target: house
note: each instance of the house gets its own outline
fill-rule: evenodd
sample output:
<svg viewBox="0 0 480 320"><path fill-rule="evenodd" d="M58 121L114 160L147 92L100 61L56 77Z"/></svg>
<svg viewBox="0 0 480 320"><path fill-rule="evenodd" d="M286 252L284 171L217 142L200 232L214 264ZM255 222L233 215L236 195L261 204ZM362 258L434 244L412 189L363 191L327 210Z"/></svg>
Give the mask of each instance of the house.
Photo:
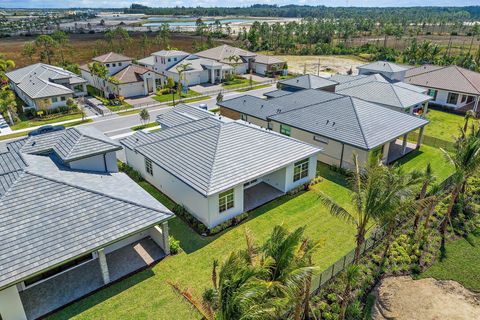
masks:
<svg viewBox="0 0 480 320"><path fill-rule="evenodd" d="M105 66L108 71L106 80L91 73L90 69L88 64L80 66L81 74L88 82L92 86L102 91L105 97L118 96L122 96L126 98L141 96L145 96L156 92L157 87L161 86L163 82L162 77L157 73L138 64L132 62L133 59L117 53L112 52L93 58L93 62L98 62Z"/></svg>
<svg viewBox="0 0 480 320"><path fill-rule="evenodd" d="M33 108L37 110L53 109L62 106L66 106L67 99L87 95L86 80L71 72L61 68L41 63L37 63L6 73L11 88L25 104L24 108Z"/></svg>
<svg viewBox="0 0 480 320"><path fill-rule="evenodd" d="M418 67L412 68L407 71L405 77L405 82L409 84L419 86L428 90L428 94L432 97L431 103L459 110L468 110L473 109L475 113L479 111L480 89L480 73L475 72L455 65L446 66L424 65Z"/></svg>
<svg viewBox="0 0 480 320"><path fill-rule="evenodd" d="M403 81L405 77L405 73L410 68L403 66L390 62L384 61L378 61L370 63L357 67L359 75L363 75L380 74L389 79L395 81Z"/></svg>
<svg viewBox="0 0 480 320"><path fill-rule="evenodd" d="M335 92L341 94L350 96L374 103L384 107L418 116L425 116L428 110L428 104L431 99L431 97L423 92L425 89L401 82L390 82L378 74L366 76L350 76L350 81L344 76L332 76L333 79L337 79L339 83L335 88Z"/></svg>
<svg viewBox="0 0 480 320"><path fill-rule="evenodd" d="M244 212L248 211L284 194L290 190L308 182L316 176L316 159L320 149L303 142L242 122L218 117L207 111L200 111L195 107L179 105L159 119L162 131L148 133L140 132L119 141L125 148L127 163L137 170L148 181L193 215L210 229Z"/></svg>
<svg viewBox="0 0 480 320"><path fill-rule="evenodd" d="M0 315L3 320L37 319L102 287L154 262L169 253L167 221L172 218L172 213L123 173L118 172L115 154L122 147L92 127L77 127L30 137L8 143L0 153Z"/></svg>
<svg viewBox="0 0 480 320"><path fill-rule="evenodd" d="M223 45L219 46L196 53L195 55L201 57L217 61L218 62L232 66L237 74L244 74L252 72L262 75L269 75L281 73L284 67L285 63L284 61L272 56L268 56L254 53L249 51L223 44Z"/></svg>
<svg viewBox="0 0 480 320"><path fill-rule="evenodd" d="M326 91L335 92L335 87L339 83L331 79L327 79L319 76L308 74L299 76L279 81L278 86L280 90L292 92L307 89L318 89Z"/></svg>
<svg viewBox="0 0 480 320"><path fill-rule="evenodd" d="M267 100L252 96L246 95L231 99L218 103L221 115L234 119L240 119L320 147L323 151L318 156L318 161L344 168L349 168L353 167L352 158L354 153L358 155L360 161L363 165L370 157L380 157L384 163L390 163L416 148L420 147L423 134L424 126L428 124L427 120L383 107L373 103L352 97L324 91L311 89L296 92ZM419 129L417 144L408 143L408 134Z"/></svg>

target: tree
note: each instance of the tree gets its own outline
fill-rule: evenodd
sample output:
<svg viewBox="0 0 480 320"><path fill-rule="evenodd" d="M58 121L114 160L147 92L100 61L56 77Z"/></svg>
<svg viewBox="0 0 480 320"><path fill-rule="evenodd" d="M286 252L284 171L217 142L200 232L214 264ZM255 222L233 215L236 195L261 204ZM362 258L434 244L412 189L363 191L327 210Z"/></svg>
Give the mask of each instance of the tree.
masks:
<svg viewBox="0 0 480 320"><path fill-rule="evenodd" d="M407 191L407 186L414 182L402 183L404 179L400 179L401 175L395 178L400 181L395 181L394 174L389 170L394 170L387 167L382 164L376 159L368 161L364 169L361 168L356 153L353 157L354 169L348 179L353 192L351 198L354 209L351 213L323 193L319 193L319 198L329 209L331 214L339 217L353 224L356 229L356 246L354 256L354 261L357 262L361 255L367 232L373 227L373 221L380 222L397 209Z"/></svg>
<svg viewBox="0 0 480 320"><path fill-rule="evenodd" d="M0 113L8 113L8 117L10 124L14 125L13 113L16 112L16 106L17 106L14 92L7 86L2 87L4 88L0 88Z"/></svg>
<svg viewBox="0 0 480 320"><path fill-rule="evenodd" d="M22 56L26 58L28 58L30 63L33 63L36 50L35 46L33 42L26 42L23 47L22 50Z"/></svg>
<svg viewBox="0 0 480 320"><path fill-rule="evenodd" d="M55 46L60 55L61 65L63 66L67 65L67 55L71 55L71 50L70 41L68 35L64 32L60 30L58 30L53 33L52 33L51 37L54 41L55 42Z"/></svg>
<svg viewBox="0 0 480 320"><path fill-rule="evenodd" d="M346 268L345 277L346 283L344 291L342 297L340 308L340 319L344 320L348 304L350 300L352 295L351 290L356 286L361 274L359 266L355 264L351 264Z"/></svg>
<svg viewBox="0 0 480 320"><path fill-rule="evenodd" d="M161 48L166 48L169 46L170 36L170 27L168 23L162 23L156 37L156 43L163 47Z"/></svg>
<svg viewBox="0 0 480 320"><path fill-rule="evenodd" d="M14 68L15 68L15 63L13 60L7 59L6 58L3 54L0 53L0 88L7 80L5 73Z"/></svg>
<svg viewBox="0 0 480 320"><path fill-rule="evenodd" d="M422 200L426 198L427 194L427 190L430 185L435 181L435 177L432 170L431 165L432 164L428 163L424 172L423 173L423 180L422 185L419 196L419 200ZM424 208L420 208L416 213L413 225L413 230L415 231L416 230Z"/></svg>
<svg viewBox="0 0 480 320"><path fill-rule="evenodd" d="M99 62L96 61L88 65L89 70L92 75L93 75L94 83L96 83L95 87L98 88L103 88L103 85L101 79L105 80L109 77L109 72L105 65Z"/></svg>
<svg viewBox="0 0 480 320"><path fill-rule="evenodd" d="M51 64L55 54L54 47L55 49L56 43L55 41L51 36L47 35L41 35L37 37L35 41L35 45L40 55L40 60L45 61L49 64Z"/></svg>
<svg viewBox="0 0 480 320"><path fill-rule="evenodd" d="M111 29L106 32L105 35L106 38L110 48L110 50L118 53L122 53L126 50L124 49L129 46L132 40L127 30L121 27L116 27L115 29Z"/></svg>
<svg viewBox="0 0 480 320"><path fill-rule="evenodd" d="M223 101L224 97L222 93L220 92L219 92L216 98L216 102L219 103Z"/></svg>
<svg viewBox="0 0 480 320"><path fill-rule="evenodd" d="M234 55L230 56L226 59L229 61L233 68L234 74L238 73L236 71L236 70L239 65L240 65L242 60L241 59L238 55Z"/></svg>
<svg viewBox="0 0 480 320"><path fill-rule="evenodd" d="M185 72L189 70L189 68L191 65L191 63L182 63L176 67L177 73L178 71L179 79L177 85L177 93L180 98L182 94L182 87L183 85L182 80L185 80L186 82L185 76ZM187 83L187 87L188 89L188 85Z"/></svg>
<svg viewBox="0 0 480 320"><path fill-rule="evenodd" d="M145 33L143 33L140 40L140 44L139 44L142 51L142 56L146 56L148 51L149 51L150 45L150 41Z"/></svg>
<svg viewBox="0 0 480 320"><path fill-rule="evenodd" d="M145 108L140 111L139 116L142 124L145 125L150 121L150 115L147 109L146 110Z"/></svg>

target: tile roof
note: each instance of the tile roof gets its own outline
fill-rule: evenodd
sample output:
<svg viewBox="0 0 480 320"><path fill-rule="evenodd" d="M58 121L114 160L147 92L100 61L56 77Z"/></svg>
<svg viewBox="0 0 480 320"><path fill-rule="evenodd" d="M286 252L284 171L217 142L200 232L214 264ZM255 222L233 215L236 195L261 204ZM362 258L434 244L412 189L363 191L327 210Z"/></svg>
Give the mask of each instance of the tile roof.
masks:
<svg viewBox="0 0 480 320"><path fill-rule="evenodd" d="M404 71L408 69L408 67L402 66L391 62L385 61L377 61L375 62L374 62L357 67L359 69L364 69L379 72L399 72Z"/></svg>
<svg viewBox="0 0 480 320"><path fill-rule="evenodd" d="M37 63L6 73L6 76L13 82L32 99L69 94L73 94L73 91L63 85L53 82L56 81L66 81L71 85L83 83L86 83L86 80L71 72L58 67L53 66L41 63Z"/></svg>
<svg viewBox="0 0 480 320"><path fill-rule="evenodd" d="M339 83L333 80L328 79L314 75L308 74L299 76L279 81L280 84L286 86L304 89L318 89L333 86Z"/></svg>
<svg viewBox="0 0 480 320"><path fill-rule="evenodd" d="M233 69L230 66L223 64L211 59L202 58L195 55L189 55L168 69L168 71L174 73L178 73L177 68L182 65L188 64L187 72L198 71L202 71L208 68L221 68L227 70Z"/></svg>
<svg viewBox="0 0 480 320"><path fill-rule="evenodd" d="M264 97L265 96L269 98L275 98L290 94L292 93L291 91L279 90L275 90L273 91L272 91L264 93Z"/></svg>
<svg viewBox="0 0 480 320"><path fill-rule="evenodd" d="M184 104L177 104L174 108L167 112L157 116L156 121L160 124L162 128L167 128L176 126L190 122L196 120L214 117L216 116L213 113L196 107Z"/></svg>
<svg viewBox="0 0 480 320"><path fill-rule="evenodd" d="M336 90L336 92L342 94L354 97L368 101L396 108L405 109L412 107L425 102L431 100L431 96L408 89L404 87L386 82L373 81L361 84L340 90Z"/></svg>
<svg viewBox="0 0 480 320"><path fill-rule="evenodd" d="M137 59L137 63L141 65L152 66L156 63L155 62L154 56L149 56L142 59L138 60Z"/></svg>
<svg viewBox="0 0 480 320"><path fill-rule="evenodd" d="M212 59L224 63L230 64L234 63L228 59L232 56L245 57L255 57L256 54L246 50L224 44L224 45L219 46L199 52L194 54L203 58Z"/></svg>
<svg viewBox="0 0 480 320"><path fill-rule="evenodd" d="M345 96L335 99L297 109L271 116L272 120L280 122L302 130L310 132L363 149L368 150L372 149L404 134L427 124L428 121L402 112L396 111L362 100Z"/></svg>
<svg viewBox="0 0 480 320"><path fill-rule="evenodd" d="M319 153L320 149L300 141L257 127L234 121L226 123L211 118L207 118L194 121L154 133L146 133L140 132L120 141L125 146L149 158L159 166L191 187L204 196L209 196L228 189L234 186L259 177L297 161Z"/></svg>
<svg viewBox="0 0 480 320"><path fill-rule="evenodd" d="M480 73L479 73L463 68L454 65L442 67L436 66L426 65L411 69L406 72L405 81L406 83L429 88L433 88L470 94L479 95L480 93Z"/></svg>
<svg viewBox="0 0 480 320"><path fill-rule="evenodd" d="M8 143L6 150L0 154L0 240L0 289L12 285L65 262L108 245L164 221L172 216L171 212L152 197L123 173L98 173L72 170L55 161L51 153L42 155L32 154L23 147L31 143L31 137ZM92 137L102 140L110 140L98 132L89 132ZM60 140L61 136L55 135Z"/></svg>
<svg viewBox="0 0 480 320"><path fill-rule="evenodd" d="M119 62L128 61L132 60L132 58L125 56L124 55L112 52L109 52L109 53L99 56L92 58L93 61L97 61L103 63Z"/></svg>
<svg viewBox="0 0 480 320"><path fill-rule="evenodd" d="M143 82L143 78L141 76L146 73L152 71L142 66L135 64L131 64L114 74L111 76L122 84L138 82Z"/></svg>
<svg viewBox="0 0 480 320"><path fill-rule="evenodd" d="M277 64L284 63L284 61L274 56L264 55L258 54L255 56L255 60L254 62L268 65L271 64Z"/></svg>
<svg viewBox="0 0 480 320"><path fill-rule="evenodd" d="M341 90L366 83L377 81L378 82L383 82L388 83L389 81L379 74L367 75L355 75L357 76L341 75L337 74L332 76L331 79L340 83L335 88L336 92L337 91Z"/></svg>
<svg viewBox="0 0 480 320"><path fill-rule="evenodd" d="M189 53L183 51L175 50L162 50L160 51L159 51L152 53L152 55L168 57L169 56L174 56L189 55Z"/></svg>

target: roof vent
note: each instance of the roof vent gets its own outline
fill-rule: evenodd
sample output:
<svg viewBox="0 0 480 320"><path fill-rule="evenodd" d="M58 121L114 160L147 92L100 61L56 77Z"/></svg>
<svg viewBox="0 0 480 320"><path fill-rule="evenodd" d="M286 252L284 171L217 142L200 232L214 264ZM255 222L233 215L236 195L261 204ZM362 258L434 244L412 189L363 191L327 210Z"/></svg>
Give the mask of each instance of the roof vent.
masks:
<svg viewBox="0 0 480 320"><path fill-rule="evenodd" d="M261 108L263 108L264 107L262 103Z"/></svg>
<svg viewBox="0 0 480 320"><path fill-rule="evenodd" d="M35 146L36 145L36 141L33 141L31 145L31 146Z"/></svg>
<svg viewBox="0 0 480 320"><path fill-rule="evenodd" d="M337 123L333 122L332 127L336 125L335 124Z"/></svg>
<svg viewBox="0 0 480 320"><path fill-rule="evenodd" d="M330 124L329 123L329 120L327 118L326 125Z"/></svg>
<svg viewBox="0 0 480 320"><path fill-rule="evenodd" d="M276 112L277 114L281 113L281 109L277 109Z"/></svg>

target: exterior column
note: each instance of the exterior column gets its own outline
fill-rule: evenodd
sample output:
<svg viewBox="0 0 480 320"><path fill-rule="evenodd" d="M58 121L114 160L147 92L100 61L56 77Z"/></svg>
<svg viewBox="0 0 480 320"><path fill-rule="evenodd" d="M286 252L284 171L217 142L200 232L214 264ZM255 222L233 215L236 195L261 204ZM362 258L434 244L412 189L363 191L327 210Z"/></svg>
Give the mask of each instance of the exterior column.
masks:
<svg viewBox="0 0 480 320"><path fill-rule="evenodd" d="M215 78L214 69L212 69L210 70L211 74L211 84L214 84L215 80Z"/></svg>
<svg viewBox="0 0 480 320"><path fill-rule="evenodd" d="M480 96L476 96L475 102L474 104L473 111L475 115L476 116L477 116L479 104Z"/></svg>
<svg viewBox="0 0 480 320"><path fill-rule="evenodd" d="M85 83L83 84L82 85L82 89L86 96L87 92L88 94L87 85Z"/></svg>
<svg viewBox="0 0 480 320"><path fill-rule="evenodd" d="M145 77L143 80L144 84L144 92L147 97L148 93L148 78Z"/></svg>
<svg viewBox="0 0 480 320"><path fill-rule="evenodd" d="M169 223L165 222L161 224L162 236L163 248L166 255L169 255L170 253L169 240L169 233L168 224Z"/></svg>
<svg viewBox="0 0 480 320"><path fill-rule="evenodd" d="M7 288L0 291L0 312L2 319L7 320L27 320L27 317L25 313L23 305L16 285Z"/></svg>
<svg viewBox="0 0 480 320"><path fill-rule="evenodd" d="M386 143L385 143L383 147L382 163L384 164L388 164L388 157L389 153L390 141Z"/></svg>
<svg viewBox="0 0 480 320"><path fill-rule="evenodd" d="M108 284L110 282L110 278L108 266L104 249L100 249L99 251L98 249L98 257L104 283L104 284Z"/></svg>
<svg viewBox="0 0 480 320"><path fill-rule="evenodd" d="M424 130L425 127L421 127L420 129L418 138L417 142L416 149L419 149L422 143L423 138Z"/></svg>
<svg viewBox="0 0 480 320"><path fill-rule="evenodd" d="M423 111L422 117L425 118L428 111L429 102L427 102L429 101L425 102L424 106Z"/></svg>
<svg viewBox="0 0 480 320"><path fill-rule="evenodd" d="M219 81L222 82L223 78L223 73L221 67L219 71L220 76Z"/></svg>
<svg viewBox="0 0 480 320"><path fill-rule="evenodd" d="M406 152L407 147L407 143L408 133L403 136L402 150L402 154L403 156Z"/></svg>

